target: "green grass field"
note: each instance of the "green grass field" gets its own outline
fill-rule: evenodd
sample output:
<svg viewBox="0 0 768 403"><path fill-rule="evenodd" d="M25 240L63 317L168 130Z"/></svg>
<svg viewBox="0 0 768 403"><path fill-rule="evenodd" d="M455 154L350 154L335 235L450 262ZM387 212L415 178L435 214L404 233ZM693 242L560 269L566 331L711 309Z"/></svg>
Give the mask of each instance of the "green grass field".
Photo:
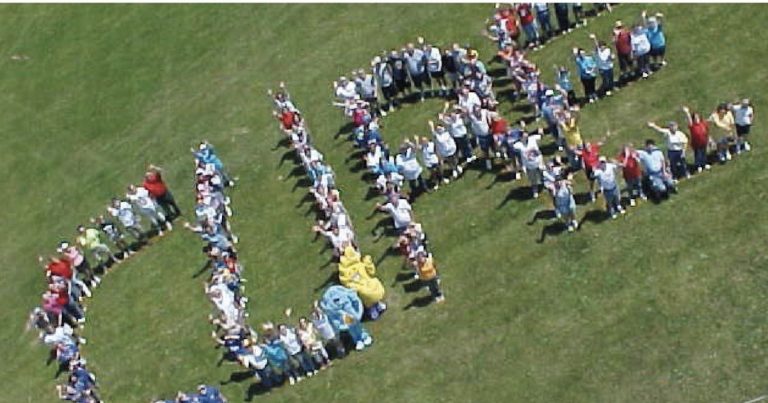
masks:
<svg viewBox="0 0 768 403"><path fill-rule="evenodd" d="M409 293L393 283L401 262L388 257L379 268L391 308L380 321L368 325L376 346L345 359L316 378L252 399L268 401L559 401L604 402L643 401L740 402L768 393L767 255L763 238L768 224L765 123L768 34L761 28L768 12L765 5L656 5L648 9L665 13L669 65L651 78L583 110L582 133L590 139L612 130L607 151L632 138L636 143L655 135L643 126L647 120L683 120L678 106L684 102L707 113L720 101L749 96L757 107L751 153L681 185L681 194L660 205L644 203L617 222L586 222L578 233L538 239L546 222L525 225L546 200L504 200L519 183L494 182L493 175L469 171L462 180L416 202L416 215L430 235L448 299L444 305L402 310L409 302L427 292ZM303 313L332 272L320 242L312 243L311 216L300 202L306 192L289 176L294 164L278 165L285 149L273 149L279 138L264 91L284 79L336 174L365 252L379 258L390 244L387 238L375 243L369 231L378 219L366 220L374 201L364 199L365 185L345 160L352 146L332 136L347 122L331 105L330 82L367 63L380 49L396 47L421 35L444 45L455 41L479 47L486 61L493 46L480 36L489 5L252 5L4 5L0 7L0 111L1 168L7 174L0 258L3 267L0 354L1 402L55 402L53 368L44 366L46 351L22 327L45 284L35 256L53 251L58 240L72 238L75 226L102 211L109 198L140 177L149 161L166 168L167 180L187 213L192 206L190 145L208 138L240 182L231 194L236 212L233 228L240 236L253 324L278 319L286 306ZM212 347L202 280L191 278L203 262L196 236L178 229L108 275L89 305L84 353L102 385L102 396L109 402L145 402L205 382L217 384L239 368L231 364L216 367L220 352ZM437 100L407 107L385 120L385 139L426 132L426 120L441 108ZM573 44L589 44L583 27L530 57L541 66L567 62ZM615 18L631 22L644 6L623 5L591 22L588 30L606 38ZM250 385L247 381L222 386L231 401L244 401ZM519 114L506 103L501 108L511 119ZM580 206L579 215L600 206Z"/></svg>

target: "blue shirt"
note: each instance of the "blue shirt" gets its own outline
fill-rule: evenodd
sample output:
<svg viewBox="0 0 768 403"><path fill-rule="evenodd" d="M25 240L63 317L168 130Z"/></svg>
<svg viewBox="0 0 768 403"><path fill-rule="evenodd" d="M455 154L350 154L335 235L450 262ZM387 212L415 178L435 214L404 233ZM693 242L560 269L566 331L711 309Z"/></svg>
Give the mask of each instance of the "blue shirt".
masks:
<svg viewBox="0 0 768 403"><path fill-rule="evenodd" d="M661 24L650 24L647 29L647 36L652 48L656 49L664 47L666 42L664 33Z"/></svg>
<svg viewBox="0 0 768 403"><path fill-rule="evenodd" d="M592 78L596 77L596 63L594 57L587 55L582 56L577 56L575 59L579 74L581 78Z"/></svg>
<svg viewBox="0 0 768 403"><path fill-rule="evenodd" d="M559 71L558 74L557 81L558 79L558 85L564 90L568 92L573 90L573 88L572 84L570 80L570 72L566 71Z"/></svg>

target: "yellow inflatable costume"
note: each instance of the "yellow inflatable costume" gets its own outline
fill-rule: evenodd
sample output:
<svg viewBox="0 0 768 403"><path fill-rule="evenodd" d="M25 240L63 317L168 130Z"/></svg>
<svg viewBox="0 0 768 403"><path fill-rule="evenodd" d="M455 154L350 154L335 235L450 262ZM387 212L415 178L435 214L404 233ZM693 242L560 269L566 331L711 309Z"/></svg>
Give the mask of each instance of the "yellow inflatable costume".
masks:
<svg viewBox="0 0 768 403"><path fill-rule="evenodd" d="M349 246L345 248L343 256L340 257L340 262L338 266L339 278L342 285L357 292L366 308L370 308L377 304L384 298L385 292L384 286L379 279L375 277L376 269L370 256L365 256L362 260L359 253L355 251L353 247Z"/></svg>

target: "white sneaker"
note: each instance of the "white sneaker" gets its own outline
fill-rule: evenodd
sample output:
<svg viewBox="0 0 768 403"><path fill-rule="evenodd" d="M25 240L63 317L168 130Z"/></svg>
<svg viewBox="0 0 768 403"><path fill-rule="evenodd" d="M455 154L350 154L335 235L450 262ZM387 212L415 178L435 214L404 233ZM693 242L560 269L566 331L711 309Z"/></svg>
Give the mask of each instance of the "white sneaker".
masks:
<svg viewBox="0 0 768 403"><path fill-rule="evenodd" d="M164 232L162 230L158 230L158 236L162 236L160 237L164 236Z"/></svg>
<svg viewBox="0 0 768 403"><path fill-rule="evenodd" d="M101 278L97 276L94 276L93 279L96 284L99 285L101 284Z"/></svg>
<svg viewBox="0 0 768 403"><path fill-rule="evenodd" d="M382 117L386 117L387 116L387 112L383 110L381 110L381 113Z"/></svg>
<svg viewBox="0 0 768 403"><path fill-rule="evenodd" d="M745 142L744 145L744 151L750 151L751 149L751 145L747 142Z"/></svg>
<svg viewBox="0 0 768 403"><path fill-rule="evenodd" d="M362 341L358 341L356 344L355 348L358 352L359 351L363 350L365 346L363 342Z"/></svg>
<svg viewBox="0 0 768 403"><path fill-rule="evenodd" d="M615 213L614 213L611 215L611 219L615 219L619 216Z"/></svg>
<svg viewBox="0 0 768 403"><path fill-rule="evenodd" d="M643 200L647 200L647 195L643 194L641 194L641 199Z"/></svg>
<svg viewBox="0 0 768 403"><path fill-rule="evenodd" d="M732 156L730 152L728 152L730 151L726 152L726 160L730 161L731 159L732 161Z"/></svg>
<svg viewBox="0 0 768 403"><path fill-rule="evenodd" d="M611 96L612 94L612 92L610 91L606 91L605 95L607 96Z"/></svg>
<svg viewBox="0 0 768 403"><path fill-rule="evenodd" d="M517 172L515 172L515 180L521 180L522 176L519 171Z"/></svg>
<svg viewBox="0 0 768 403"><path fill-rule="evenodd" d="M172 231L173 229L173 227L170 221L166 221L166 227L168 231Z"/></svg>
<svg viewBox="0 0 768 403"><path fill-rule="evenodd" d="M439 184L434 184L436 185L432 188L434 190L432 191L437 191L439 188Z"/></svg>
<svg viewBox="0 0 768 403"><path fill-rule="evenodd" d="M648 78L649 76L650 75L646 72L643 72L642 75L643 78Z"/></svg>
<svg viewBox="0 0 768 403"><path fill-rule="evenodd" d="M630 206L634 207L635 205L636 207L636 203L634 198L630 199Z"/></svg>
<svg viewBox="0 0 768 403"><path fill-rule="evenodd" d="M461 166L457 166L457 169L456 169L459 175L463 173L463 168Z"/></svg>
<svg viewBox="0 0 768 403"><path fill-rule="evenodd" d="M289 377L289 383L290 385L294 385L296 382L295 378L291 377Z"/></svg>
<svg viewBox="0 0 768 403"><path fill-rule="evenodd" d="M697 173L701 173L703 171L703 167L699 166L697 169Z"/></svg>
<svg viewBox="0 0 768 403"><path fill-rule="evenodd" d="M593 98L589 98L589 103L594 103L595 101L595 99Z"/></svg>
<svg viewBox="0 0 768 403"><path fill-rule="evenodd" d="M452 175L452 176L455 180L458 176L458 174L457 170L453 170Z"/></svg>
<svg viewBox="0 0 768 403"><path fill-rule="evenodd" d="M539 193L534 191L533 194L533 198L536 199L539 197Z"/></svg>
<svg viewBox="0 0 768 403"><path fill-rule="evenodd" d="M447 185L448 184L450 183L450 179L446 178L443 178L443 183Z"/></svg>
<svg viewBox="0 0 768 403"><path fill-rule="evenodd" d="M667 61L665 60L663 60L661 64L662 66L666 66L667 65Z"/></svg>
<svg viewBox="0 0 768 403"><path fill-rule="evenodd" d="M710 164L706 164L704 168L707 170L710 170L711 169L711 165Z"/></svg>
<svg viewBox="0 0 768 403"><path fill-rule="evenodd" d="M232 241L234 244L238 244L239 242L239 238L238 236L233 234L232 237Z"/></svg>
<svg viewBox="0 0 768 403"><path fill-rule="evenodd" d="M492 168L492 163L490 159L486 159L486 168L487 170L491 170Z"/></svg>
<svg viewBox="0 0 768 403"><path fill-rule="evenodd" d="M573 227L576 229L578 229L579 226L579 222L577 220L573 220Z"/></svg>
<svg viewBox="0 0 768 403"><path fill-rule="evenodd" d="M620 208L619 210L620 214L624 215L625 213L626 215L626 210L624 208Z"/></svg>

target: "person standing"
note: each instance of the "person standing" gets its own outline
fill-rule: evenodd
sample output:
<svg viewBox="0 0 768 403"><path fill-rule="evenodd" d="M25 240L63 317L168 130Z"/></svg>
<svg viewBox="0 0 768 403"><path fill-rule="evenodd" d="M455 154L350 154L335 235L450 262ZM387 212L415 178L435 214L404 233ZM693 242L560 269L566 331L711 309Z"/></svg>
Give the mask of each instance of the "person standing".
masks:
<svg viewBox="0 0 768 403"><path fill-rule="evenodd" d="M710 142L708 122L702 119L700 115L696 112L691 112L687 106L683 106L682 109L686 117L691 138L690 143L694 153L694 166L700 174L704 169L708 170L712 167L707 163L707 148Z"/></svg>
<svg viewBox="0 0 768 403"><path fill-rule="evenodd" d="M736 131L736 154L739 154L743 151L750 151L751 147L747 140L748 135L754 119L754 111L749 99L745 98L739 104L732 106L731 110L732 110L734 118Z"/></svg>
<svg viewBox="0 0 768 403"><path fill-rule="evenodd" d="M554 6L557 22L558 20L558 30L561 35L567 32L571 32L572 30L571 24L569 18L569 3L558 3L560 2L554 4Z"/></svg>
<svg viewBox="0 0 768 403"><path fill-rule="evenodd" d="M717 106L715 111L710 115L709 120L714 123L716 128L722 133L721 137L717 140L718 154L718 158L721 164L732 158L729 148L729 143L735 139L735 120L733 114L727 104L722 103Z"/></svg>
<svg viewBox="0 0 768 403"><path fill-rule="evenodd" d="M137 208L140 214L149 219L152 225L157 231L158 235L163 236L163 226L168 230L172 230L172 224L168 221L162 213L157 210L157 206L151 198L147 189L141 187L137 187L133 185L129 185L127 189L126 198L132 202Z"/></svg>
<svg viewBox="0 0 768 403"><path fill-rule="evenodd" d="M597 40L597 37L593 34L589 34L590 38L594 41L595 47L595 58L597 62L597 66L601 79L601 85L599 91L606 96L610 96L614 87L614 57L610 49L605 42Z"/></svg>
<svg viewBox="0 0 768 403"><path fill-rule="evenodd" d="M417 273L419 280L423 285L427 286L434 301L438 303L444 302L445 298L440 288L440 279L432 256L423 251L417 253L416 263Z"/></svg>
<svg viewBox="0 0 768 403"><path fill-rule="evenodd" d="M649 60L651 47L646 30L642 23L635 25L635 26L630 35L630 42L632 49L632 56L636 63L637 72L644 78L648 78L651 72Z"/></svg>
<svg viewBox="0 0 768 403"><path fill-rule="evenodd" d="M669 171L669 166L663 153L655 144L654 139L647 139L644 150L638 150L638 154L642 165L645 177L647 180L650 188L654 193L656 200L660 200L663 195L668 195L670 191L676 192L675 184Z"/></svg>
<svg viewBox="0 0 768 403"><path fill-rule="evenodd" d="M413 43L409 43L403 55L408 72L415 88L419 90L420 101L424 103L425 99L424 84L430 85L429 76L427 70L427 60L423 51L415 47Z"/></svg>
<svg viewBox="0 0 768 403"><path fill-rule="evenodd" d="M372 70L376 80L381 89L382 94L387 104L386 107L386 112L392 112L395 110L397 99L397 88L395 84L392 68L390 64L382 61L381 57L375 56L371 63ZM385 112L384 108L381 112Z"/></svg>
<svg viewBox="0 0 768 403"><path fill-rule="evenodd" d="M595 84L597 73L597 65L593 56L587 54L585 50L581 48L573 48L573 53L578 72L584 89L585 100L592 103L598 98L595 90Z"/></svg>
<svg viewBox="0 0 768 403"><path fill-rule="evenodd" d="M422 174L423 169L418 160L415 145L406 140L400 149L400 153L395 158L395 164L397 167L400 174L409 182L410 194L411 200L415 200L416 197L427 190L425 182L421 174Z"/></svg>
<svg viewBox="0 0 768 403"><path fill-rule="evenodd" d="M430 96L434 96L435 90L435 86L439 86L438 94L444 97L449 95L447 84L445 77L445 73L443 69L443 60L442 53L438 47L428 43L424 45L424 50L427 66L427 73L429 77L430 89ZM423 42L423 38L420 38Z"/></svg>
<svg viewBox="0 0 768 403"><path fill-rule="evenodd" d="M667 152L671 167L674 179L678 180L684 178L688 178L690 175L687 169L687 163L685 159L685 150L688 143L688 139L682 131L680 131L677 123L673 121L668 124L667 128L660 127L653 122L648 122L648 126L664 136L666 142Z"/></svg>
<svg viewBox="0 0 768 403"><path fill-rule="evenodd" d="M521 157L523 168L529 181L533 198L538 198L540 189L543 184L542 170L543 168L543 158L538 144L541 139L543 130L540 128L538 134L530 135L526 131L522 131L522 135L520 141L514 144L514 149L517 150Z"/></svg>
<svg viewBox="0 0 768 403"><path fill-rule="evenodd" d="M606 157L602 156L599 159L599 163L594 172L594 176L600 184L601 191L605 200L607 212L613 220L617 218L617 213L624 214L626 212L621 205L620 194L618 184L616 180L616 171L618 170L618 166L614 163L607 161Z"/></svg>
<svg viewBox="0 0 768 403"><path fill-rule="evenodd" d="M182 214L180 209L176 203L175 199L162 178L162 169L157 166L150 164L144 178L144 181L142 185L149 193L152 198L163 210L168 221L173 221L174 219Z"/></svg>
<svg viewBox="0 0 768 403"><path fill-rule="evenodd" d="M573 191L571 181L562 177L554 183L554 189L553 193L555 212L557 217L563 220L567 226L568 232L572 232L578 229L579 224L576 218L576 205Z"/></svg>
<svg viewBox="0 0 768 403"><path fill-rule="evenodd" d="M438 122L437 126L432 120L428 121L428 122L433 138L436 147L436 151L440 161L441 168L440 168L444 184L448 184L450 180L442 174L445 169L446 163L451 171L451 175L453 179L456 179L461 172L461 169L458 165L457 160L457 145L450 133L444 126L443 122Z"/></svg>
<svg viewBox="0 0 768 403"><path fill-rule="evenodd" d="M540 40L537 30L535 17L529 3L519 3L516 8L519 19L526 37L526 42L525 46L531 48L535 48L539 46Z"/></svg>
<svg viewBox="0 0 768 403"><path fill-rule="evenodd" d="M620 69L619 85L625 85L630 78L633 70L631 35L629 31L623 25L622 21L618 20L614 23L613 36L613 40Z"/></svg>
<svg viewBox="0 0 768 403"><path fill-rule="evenodd" d="M636 199L639 197L645 200L646 198L642 188L642 172L640 160L637 151L633 148L632 144L628 144L623 147L622 151L619 155L617 161L622 168L622 172L629 198L630 206L636 206Z"/></svg>
<svg viewBox="0 0 768 403"><path fill-rule="evenodd" d="M643 11L642 16L646 23L647 35L651 46L649 54L650 58L650 63L654 64L659 67L665 66L667 63L665 59L666 40L662 25L663 14L659 13L652 17L646 19L646 12Z"/></svg>
<svg viewBox="0 0 768 403"><path fill-rule="evenodd" d="M549 9L549 4L545 2L534 2L534 8L536 12L536 18L540 27L542 36L541 41L542 45L547 41L551 39L554 35L551 23Z"/></svg>
<svg viewBox="0 0 768 403"><path fill-rule="evenodd" d="M111 261L113 263L120 261L114 254L107 245L102 242L99 231L95 228L87 228L80 224L77 228L78 236L76 240L79 245L92 253L92 255L96 261L100 265L104 264L104 255L106 255Z"/></svg>

